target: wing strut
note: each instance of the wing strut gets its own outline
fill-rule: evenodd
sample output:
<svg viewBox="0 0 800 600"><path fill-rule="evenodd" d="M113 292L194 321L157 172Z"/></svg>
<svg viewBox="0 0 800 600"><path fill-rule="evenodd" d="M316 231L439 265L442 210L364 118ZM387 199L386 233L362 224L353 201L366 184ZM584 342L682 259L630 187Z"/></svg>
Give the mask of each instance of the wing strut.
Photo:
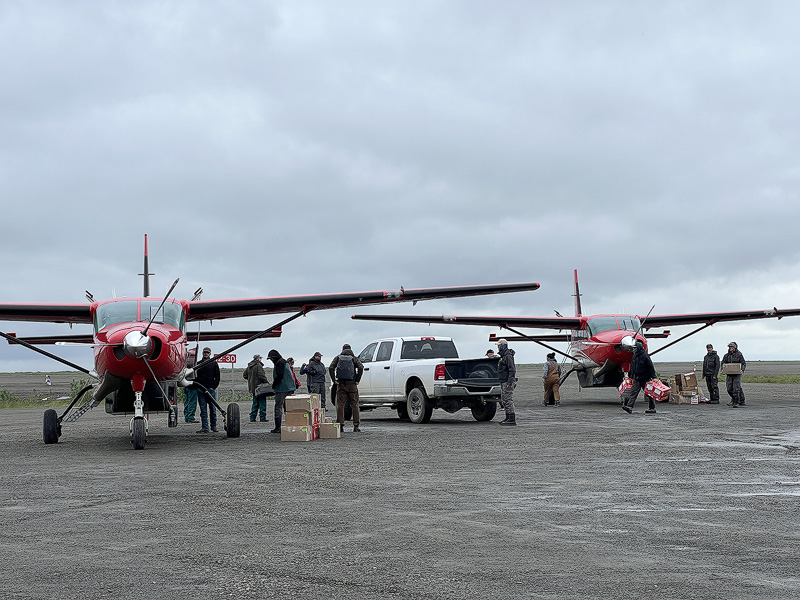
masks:
<svg viewBox="0 0 800 600"><path fill-rule="evenodd" d="M693 335L714 324L713 322L706 324L699 328L685 335L654 351L649 355L652 356L657 353Z"/></svg>
<svg viewBox="0 0 800 600"><path fill-rule="evenodd" d="M28 343L23 340L9 335L1 331L0 330L0 335L11 343L16 343L22 345L27 348L55 360L86 374L97 380L97 376L93 374L87 369L51 353L36 347Z"/></svg>
<svg viewBox="0 0 800 600"><path fill-rule="evenodd" d="M534 338L526 335L522 333L507 325L501 325L501 327L510 331L520 336L529 341L532 341L552 351L562 355L571 360L575 360L572 356L562 351L557 349Z"/></svg>

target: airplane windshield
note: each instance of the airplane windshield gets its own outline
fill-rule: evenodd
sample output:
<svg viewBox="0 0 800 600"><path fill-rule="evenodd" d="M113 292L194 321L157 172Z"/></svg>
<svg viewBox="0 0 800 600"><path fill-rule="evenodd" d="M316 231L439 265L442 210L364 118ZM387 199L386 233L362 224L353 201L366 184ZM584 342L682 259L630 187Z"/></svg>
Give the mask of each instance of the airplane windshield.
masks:
<svg viewBox="0 0 800 600"><path fill-rule="evenodd" d="M598 317L588 320L587 327L591 336L592 336L605 331L618 330L617 319L613 316L608 316L606 317Z"/></svg>
<svg viewBox="0 0 800 600"><path fill-rule="evenodd" d="M99 331L109 326L121 323L139 321L139 300L123 300L103 304L98 307L95 316L95 331ZM164 323L185 331L184 311L179 303L167 302L159 312L153 322ZM141 300L141 321L149 322L160 304L160 300Z"/></svg>

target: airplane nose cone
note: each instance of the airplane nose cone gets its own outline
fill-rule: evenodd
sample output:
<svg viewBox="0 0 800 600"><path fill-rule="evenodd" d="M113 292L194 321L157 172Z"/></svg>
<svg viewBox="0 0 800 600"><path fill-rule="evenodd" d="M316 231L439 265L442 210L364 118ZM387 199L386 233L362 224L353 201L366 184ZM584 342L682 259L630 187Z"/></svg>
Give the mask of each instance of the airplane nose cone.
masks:
<svg viewBox="0 0 800 600"><path fill-rule="evenodd" d="M620 343L621 346L624 351L632 353L635 349L635 343L636 341L634 336L628 335L623 337Z"/></svg>
<svg viewBox="0 0 800 600"><path fill-rule="evenodd" d="M136 331L131 331L125 335L123 345L125 354L131 357L139 359L146 357L152 349L152 343L149 337L144 335L140 332Z"/></svg>

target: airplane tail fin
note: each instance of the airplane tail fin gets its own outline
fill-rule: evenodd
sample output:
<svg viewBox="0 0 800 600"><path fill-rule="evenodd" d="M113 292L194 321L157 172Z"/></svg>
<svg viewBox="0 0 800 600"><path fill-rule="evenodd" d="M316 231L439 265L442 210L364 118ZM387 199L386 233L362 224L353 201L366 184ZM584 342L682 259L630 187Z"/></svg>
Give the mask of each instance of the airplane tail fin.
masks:
<svg viewBox="0 0 800 600"><path fill-rule="evenodd" d="M149 276L154 274L150 273L149 274L148 257L147 234L145 234L144 239L144 264L143 273L139 274L144 277L143 282L143 297L149 297L150 293Z"/></svg>
<svg viewBox="0 0 800 600"><path fill-rule="evenodd" d="M582 310L580 298L581 295L579 291L578 275L577 268L574 271L574 286L575 308L575 316L578 317L582 316Z"/></svg>

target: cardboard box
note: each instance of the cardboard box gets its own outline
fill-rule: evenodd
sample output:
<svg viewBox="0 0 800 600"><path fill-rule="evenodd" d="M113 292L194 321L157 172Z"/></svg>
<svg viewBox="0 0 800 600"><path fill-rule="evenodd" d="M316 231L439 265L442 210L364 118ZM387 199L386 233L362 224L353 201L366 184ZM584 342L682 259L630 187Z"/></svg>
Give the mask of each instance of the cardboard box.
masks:
<svg viewBox="0 0 800 600"><path fill-rule="evenodd" d="M670 403L683 404L697 404L699 401L699 397L696 392L686 391L682 391L678 393L671 393L669 401Z"/></svg>
<svg viewBox="0 0 800 600"><path fill-rule="evenodd" d="M303 427L295 426L282 426L281 431L281 442L301 441L303 442L312 441L313 437L312 427L307 426Z"/></svg>
<svg viewBox="0 0 800 600"><path fill-rule="evenodd" d="M722 372L726 375L738 375L742 374L742 367L741 363L723 363L722 366Z"/></svg>
<svg viewBox="0 0 800 600"><path fill-rule="evenodd" d="M286 412L285 421L286 426L305 427L312 426L314 423L313 413L294 411L292 412Z"/></svg>
<svg viewBox="0 0 800 600"><path fill-rule="evenodd" d="M341 431L339 423L321 423L319 426L319 435L320 439L337 439L341 437Z"/></svg>
<svg viewBox="0 0 800 600"><path fill-rule="evenodd" d="M669 401L670 393L670 386L665 384L661 380L654 379L646 383L644 389L645 395L651 397L659 402Z"/></svg>
<svg viewBox="0 0 800 600"><path fill-rule="evenodd" d="M632 387L633 383L633 379L626 377L619 386L618 389L620 396L622 396L624 392Z"/></svg>
<svg viewBox="0 0 800 600"><path fill-rule="evenodd" d="M309 394L303 395L293 394L285 398L285 409L287 413L292 412L307 412L311 413L315 408L317 409L321 408L321 400L319 394Z"/></svg>
<svg viewBox="0 0 800 600"><path fill-rule="evenodd" d="M690 390L696 390L698 386L696 375L693 371L692 373L680 374L676 375L675 378L679 391Z"/></svg>

